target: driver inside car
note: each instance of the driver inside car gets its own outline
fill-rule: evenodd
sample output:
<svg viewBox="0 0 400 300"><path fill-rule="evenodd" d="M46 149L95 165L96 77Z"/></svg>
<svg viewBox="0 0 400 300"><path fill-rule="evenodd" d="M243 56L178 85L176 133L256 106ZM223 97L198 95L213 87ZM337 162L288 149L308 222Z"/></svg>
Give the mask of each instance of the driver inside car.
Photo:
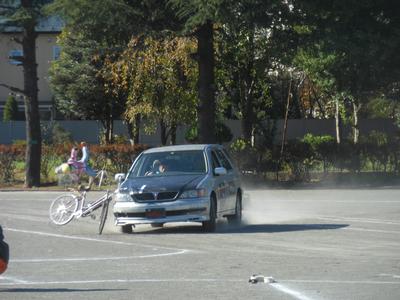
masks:
<svg viewBox="0 0 400 300"><path fill-rule="evenodd" d="M165 164L162 164L160 160L155 160L152 165L152 166L151 170L145 173L145 176L147 176L159 174L164 173L166 170L167 169Z"/></svg>

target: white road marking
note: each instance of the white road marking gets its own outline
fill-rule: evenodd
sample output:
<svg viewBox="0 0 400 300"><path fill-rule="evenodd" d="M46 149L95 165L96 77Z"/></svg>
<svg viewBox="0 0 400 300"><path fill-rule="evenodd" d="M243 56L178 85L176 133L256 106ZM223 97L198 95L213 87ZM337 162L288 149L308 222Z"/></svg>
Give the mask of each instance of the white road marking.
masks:
<svg viewBox="0 0 400 300"><path fill-rule="evenodd" d="M322 217L317 217L317 219L325 220L342 221L356 222L365 223L381 224L390 225L399 225L400 227L400 222L388 220L373 219L365 218L358 218L346 217L326 216L320 216Z"/></svg>
<svg viewBox="0 0 400 300"><path fill-rule="evenodd" d="M210 279L198 278L200 279L194 278L190 279L186 278L179 278L175 279L121 279L99 280L86 280L80 281L76 280L72 281L27 281L15 283L0 282L0 286L17 285L15 284L22 285L44 285L67 284L87 284L110 283L146 283L169 282L243 282L243 279Z"/></svg>
<svg viewBox="0 0 400 300"><path fill-rule="evenodd" d="M400 278L400 275L393 274L389 274L383 273L378 275L380 276L389 277L396 278Z"/></svg>
<svg viewBox="0 0 400 300"><path fill-rule="evenodd" d="M18 214L0 213L0 216L5 217L12 218L13 220L17 219L22 220L26 220L38 222L44 222L49 219L47 218L49 217L44 217L25 215Z"/></svg>
<svg viewBox="0 0 400 300"><path fill-rule="evenodd" d="M299 300L310 300L313 298L310 298L300 292L297 291L289 288L279 283L269 283L270 286L286 294L290 295L295 298Z"/></svg>
<svg viewBox="0 0 400 300"><path fill-rule="evenodd" d="M69 258L60 258L48 259L44 258L30 259L11 259L10 262L15 263L27 263L50 262L62 262L85 261L94 261L117 260L122 260L144 258L150 258L168 256L183 254L187 252L187 250L182 250L176 252L156 254L142 255L135 256L107 257L91 257Z"/></svg>
<svg viewBox="0 0 400 300"><path fill-rule="evenodd" d="M0 279L4 279L10 281L11 281L12 284L23 284L27 283L27 281L15 278L16 277L6 276L1 276Z"/></svg>
<svg viewBox="0 0 400 300"><path fill-rule="evenodd" d="M146 283L169 282L232 282L236 283L245 281L242 279L232 279L200 278L184 278L170 279L172 278L164 279L120 279L94 280L50 281L29 281L19 280L12 277L2 276L0 280L6 279L7 280L13 280L13 282L0 282L0 286L17 285L41 285L70 284L87 284L110 283ZM369 284L378 285L400 285L400 281L361 281L363 280L355 281L331 280L306 280L296 279L294 280L280 280L280 282L295 283L308 283L312 284L316 283L321 284L321 283L332 284L346 284L353 285L351 284L371 285ZM280 288L284 286L281 283L279 287L275 286L279 283L270 283L267 285L275 285L274 288ZM289 291L294 291L285 287ZM302 298L305 299L311 299L309 298Z"/></svg>
<svg viewBox="0 0 400 300"><path fill-rule="evenodd" d="M95 242L97 242L115 244L133 246L148 248L157 249L173 250L174 252L173 253L181 254L187 252L191 251L192 250L184 249L167 247L144 244L143 244L123 242L119 241L107 240L92 238L64 235L51 233L35 231L23 230L12 228L7 227L2 230L9 231L17 232L21 233L34 234L44 236L48 236L52 237L69 239L80 240Z"/></svg>
<svg viewBox="0 0 400 300"><path fill-rule="evenodd" d="M375 280L377 281L364 280L366 281L360 280L347 280L349 281L343 280L306 280L296 279L294 280L280 280L280 282L299 283L316 283L337 284L348 284L352 285L353 284L374 285L387 284L400 285L400 281L383 281Z"/></svg>
<svg viewBox="0 0 400 300"><path fill-rule="evenodd" d="M371 229L362 228L350 227L345 227L343 228L339 228L342 230L351 230L355 231L372 232L381 233L396 234L400 234L400 231L391 231L387 230Z"/></svg>

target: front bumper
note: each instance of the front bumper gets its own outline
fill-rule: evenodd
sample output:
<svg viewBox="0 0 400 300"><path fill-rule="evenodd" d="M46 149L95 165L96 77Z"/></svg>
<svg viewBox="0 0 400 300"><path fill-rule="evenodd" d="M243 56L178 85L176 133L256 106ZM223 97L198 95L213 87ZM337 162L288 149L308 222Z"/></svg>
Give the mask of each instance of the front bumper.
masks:
<svg viewBox="0 0 400 300"><path fill-rule="evenodd" d="M115 224L120 226L125 225L149 224L156 223L181 222L201 222L209 220L209 198L197 198L193 199L180 199L172 201L157 202L157 201L147 203L131 201L116 202L113 208L113 212L115 217ZM147 210L161 210L165 212L162 217L148 217Z"/></svg>

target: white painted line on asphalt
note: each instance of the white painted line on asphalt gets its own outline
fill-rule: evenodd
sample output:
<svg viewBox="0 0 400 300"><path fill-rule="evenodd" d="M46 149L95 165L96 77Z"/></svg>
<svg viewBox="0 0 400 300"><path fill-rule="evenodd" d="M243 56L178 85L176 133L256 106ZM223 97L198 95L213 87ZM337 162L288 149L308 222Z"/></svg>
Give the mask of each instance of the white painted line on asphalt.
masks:
<svg viewBox="0 0 400 300"><path fill-rule="evenodd" d="M46 259L47 258L40 259L42 258L34 259L11 259L10 262L13 263L26 263L59 262L63 262L86 261L96 261L115 260L119 260L150 258L168 256L184 254L188 250L181 250L181 251L166 253L157 254L143 255L134 256L108 257L92 257L70 258L62 258Z"/></svg>
<svg viewBox="0 0 400 300"><path fill-rule="evenodd" d="M106 243L122 245L134 246L146 248L159 249L171 250L175 251L174 253L180 254L191 251L192 250L184 249L167 247L138 243L132 243L117 241L91 238L75 236L64 235L44 232L24 230L6 227L2 230L29 234L33 234L58 238L61 238L77 240L82 240L86 241Z"/></svg>
<svg viewBox="0 0 400 300"><path fill-rule="evenodd" d="M369 232L381 233L396 234L400 234L400 232L398 231L381 230L377 229L369 229L363 228L349 227L346 227L342 228L339 229L343 230L350 230L354 231Z"/></svg>
<svg viewBox="0 0 400 300"><path fill-rule="evenodd" d="M16 214L0 213L0 216L5 217L6 217L10 218L14 220L17 219L22 220L26 220L38 222L44 222L50 219L47 217L43 217L26 215Z"/></svg>
<svg viewBox="0 0 400 300"><path fill-rule="evenodd" d="M342 280L304 280L296 279L294 280L280 280L280 282L297 283L317 283L322 284L320 283L333 284L355 284L378 285L382 284L395 285L400 285L400 281L383 281L375 280L377 281L372 281L364 280L366 281L360 280L353 280L355 281L349 280L348 281Z"/></svg>
<svg viewBox="0 0 400 300"><path fill-rule="evenodd" d="M68 281L28 281L16 283L0 282L0 286L17 285L15 284L22 285L44 285L67 284L84 284L119 283L149 283L172 282L243 282L243 279L214 279L194 278L190 279L186 278L179 278L175 279L121 279L99 280L86 280L78 281L80 280Z"/></svg>
<svg viewBox="0 0 400 300"><path fill-rule="evenodd" d="M329 216L320 216L322 217L317 217L317 219L325 220L344 221L345 221L364 223L382 224L389 225L399 225L400 227L400 222L383 220L376 219L360 218L343 217Z"/></svg>
<svg viewBox="0 0 400 300"><path fill-rule="evenodd" d="M396 278L400 278L400 275L392 274L382 273L378 275L380 276L389 277Z"/></svg>
<svg viewBox="0 0 400 300"><path fill-rule="evenodd" d="M166 279L120 279L94 280L52 281L29 281L19 280L12 277L2 276L0 279L14 280L11 282L0 282L0 286L15 285L42 285L65 284L86 284L109 283L132 283L173 282L243 282L243 279L232 279L200 278L180 278L174 279L170 278ZM294 280L280 280L280 282L295 283L299 283L338 284L346 284L377 285L400 285L400 281L358 281L324 280L304 280L296 279ZM278 283L270 283L269 285L275 285Z"/></svg>
<svg viewBox="0 0 400 300"><path fill-rule="evenodd" d="M290 295L295 298L299 300L310 300L312 299L298 291L291 289L279 283L269 283L270 286L286 294Z"/></svg>
<svg viewBox="0 0 400 300"><path fill-rule="evenodd" d="M4 279L12 282L9 284L23 284L27 283L27 281L15 278L16 277L6 276L0 276L0 279Z"/></svg>

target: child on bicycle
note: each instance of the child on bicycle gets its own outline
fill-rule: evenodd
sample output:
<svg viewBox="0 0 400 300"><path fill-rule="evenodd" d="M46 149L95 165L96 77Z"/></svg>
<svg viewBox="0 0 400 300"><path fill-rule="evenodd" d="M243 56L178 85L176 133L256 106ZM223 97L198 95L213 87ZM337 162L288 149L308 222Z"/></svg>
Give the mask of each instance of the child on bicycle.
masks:
<svg viewBox="0 0 400 300"><path fill-rule="evenodd" d="M81 162L77 160L78 151L78 147L74 146L73 147L71 150L71 154L70 157L67 162L67 163L73 170L76 175L80 176L84 170L84 164Z"/></svg>

